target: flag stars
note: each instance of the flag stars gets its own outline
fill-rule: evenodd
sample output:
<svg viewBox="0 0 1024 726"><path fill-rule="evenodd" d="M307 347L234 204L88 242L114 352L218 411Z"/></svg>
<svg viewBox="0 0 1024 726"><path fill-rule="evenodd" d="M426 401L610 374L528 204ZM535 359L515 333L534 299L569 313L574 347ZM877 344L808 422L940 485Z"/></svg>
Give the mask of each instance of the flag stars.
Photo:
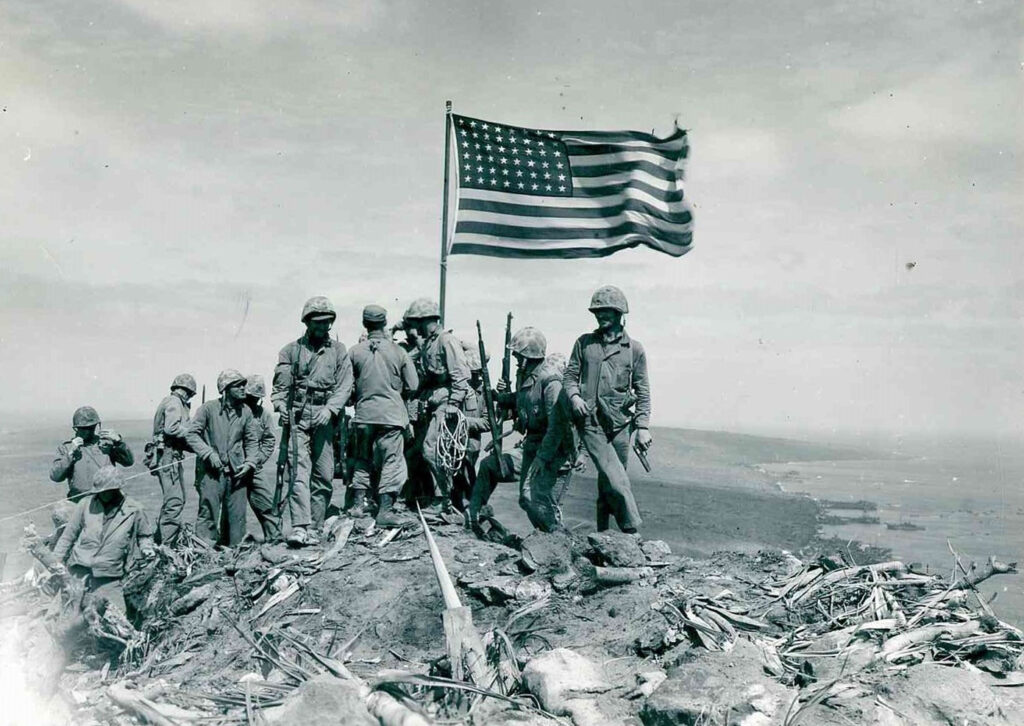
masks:
<svg viewBox="0 0 1024 726"><path fill-rule="evenodd" d="M516 170L516 176L518 177L522 177L524 172L521 170Z"/></svg>
<svg viewBox="0 0 1024 726"><path fill-rule="evenodd" d="M513 164L517 166L518 166L521 164L521 160L519 159L513 159Z"/></svg>
<svg viewBox="0 0 1024 726"><path fill-rule="evenodd" d="M483 157L479 154L476 155L476 160L479 161L481 161Z"/></svg>
<svg viewBox="0 0 1024 726"><path fill-rule="evenodd" d="M549 179L551 178L551 174L547 172L546 171L543 175L545 179Z"/></svg>
<svg viewBox="0 0 1024 726"><path fill-rule="evenodd" d="M560 185L559 187L559 191L561 192L565 192L566 191L566 187L564 185Z"/></svg>
<svg viewBox="0 0 1024 726"><path fill-rule="evenodd" d="M483 184L485 180L484 179L482 176L480 177L478 177L478 182L479 184Z"/></svg>
<svg viewBox="0 0 1024 726"><path fill-rule="evenodd" d="M523 189L525 185L521 182L519 183L518 184L518 188Z"/></svg>
<svg viewBox="0 0 1024 726"><path fill-rule="evenodd" d="M527 161L527 165L530 167L534 167L536 163L533 159Z"/></svg>
<svg viewBox="0 0 1024 726"><path fill-rule="evenodd" d="M564 167L563 163L559 162L555 165L558 169L562 169Z"/></svg>
<svg viewBox="0 0 1024 726"><path fill-rule="evenodd" d="M552 185L549 184L545 186L546 191L552 191Z"/></svg>
<svg viewBox="0 0 1024 726"><path fill-rule="evenodd" d="M560 174L559 176L558 174L558 180L561 181L565 181L565 177L566 178L564 174Z"/></svg>
<svg viewBox="0 0 1024 726"><path fill-rule="evenodd" d="M549 163L547 162L542 162L542 167L545 168L549 168Z"/></svg>
<svg viewBox="0 0 1024 726"><path fill-rule="evenodd" d="M477 166L476 170L478 171L476 172L482 172L483 170L483 166Z"/></svg>
<svg viewBox="0 0 1024 726"><path fill-rule="evenodd" d="M533 154L533 150L529 148L527 148L526 147L525 152L527 155L531 155Z"/></svg>
<svg viewBox="0 0 1024 726"><path fill-rule="evenodd" d="M539 187L539 185L535 183L531 185L531 187L533 190L537 190Z"/></svg>
<svg viewBox="0 0 1024 726"><path fill-rule="evenodd" d="M507 180L505 180L503 186L507 188L510 187L511 183Z"/></svg>

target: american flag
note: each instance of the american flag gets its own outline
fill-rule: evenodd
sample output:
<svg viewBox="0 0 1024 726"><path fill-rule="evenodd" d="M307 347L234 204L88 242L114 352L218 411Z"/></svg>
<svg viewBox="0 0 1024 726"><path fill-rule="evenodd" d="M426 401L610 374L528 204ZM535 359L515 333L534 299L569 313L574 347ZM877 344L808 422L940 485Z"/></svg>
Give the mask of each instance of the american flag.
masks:
<svg viewBox="0 0 1024 726"><path fill-rule="evenodd" d="M510 257L544 257L567 258L599 257L642 244L675 257L685 254L692 246L692 214L681 185L683 163L688 151L686 131L678 129L665 139L635 131L554 131L527 129L452 114L458 160L458 200L455 233L450 253Z"/></svg>

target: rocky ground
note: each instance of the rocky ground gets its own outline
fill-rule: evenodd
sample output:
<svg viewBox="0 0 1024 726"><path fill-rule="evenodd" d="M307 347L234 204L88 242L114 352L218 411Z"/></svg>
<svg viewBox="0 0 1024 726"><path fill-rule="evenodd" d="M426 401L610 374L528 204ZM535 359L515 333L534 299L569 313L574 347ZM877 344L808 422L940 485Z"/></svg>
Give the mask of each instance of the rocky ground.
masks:
<svg viewBox="0 0 1024 726"><path fill-rule="evenodd" d="M784 552L720 553L702 560L675 556L664 543L618 534L533 534L521 540L495 529L492 542L479 540L461 526L431 521L436 558L418 521L398 530L378 531L368 519L330 521L327 541L316 551L250 543L234 551L212 551L198 545L161 554L133 571L125 587L138 631L125 633L99 621L73 632L60 626L61 597L44 576L6 584L0 595L0 655L6 666L0 690L15 691L30 723L121 724L135 723L414 724L716 724L749 726L859 724L1024 724L1023 636L977 600L971 587L983 578L1015 571L1001 562L969 568L953 583L912 571L901 563L855 565L838 555L804 562Z"/></svg>

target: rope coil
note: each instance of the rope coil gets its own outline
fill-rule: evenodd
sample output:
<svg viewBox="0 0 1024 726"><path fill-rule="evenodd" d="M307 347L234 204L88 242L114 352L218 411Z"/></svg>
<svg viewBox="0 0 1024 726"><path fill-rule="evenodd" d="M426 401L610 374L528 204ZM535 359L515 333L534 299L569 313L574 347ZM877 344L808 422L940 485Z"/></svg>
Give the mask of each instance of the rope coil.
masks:
<svg viewBox="0 0 1024 726"><path fill-rule="evenodd" d="M464 460L468 441L468 424L465 416L461 410L455 409L439 418L438 436L435 449L438 461L443 468L450 474L459 470ZM454 418L454 425L449 422Z"/></svg>

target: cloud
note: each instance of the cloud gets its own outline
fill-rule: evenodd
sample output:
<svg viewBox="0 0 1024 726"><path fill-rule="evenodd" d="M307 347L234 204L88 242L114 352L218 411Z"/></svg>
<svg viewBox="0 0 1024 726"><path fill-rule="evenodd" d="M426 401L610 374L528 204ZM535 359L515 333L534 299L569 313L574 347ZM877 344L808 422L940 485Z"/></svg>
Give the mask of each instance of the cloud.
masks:
<svg viewBox="0 0 1024 726"><path fill-rule="evenodd" d="M150 0L118 0L136 14L170 32L179 34L200 33L232 33L268 36L294 32L301 27L339 26L365 29L378 21L385 13L385 3L373 0L289 0L285 2L266 2L262 0L175 0L171 2L154 2Z"/></svg>

